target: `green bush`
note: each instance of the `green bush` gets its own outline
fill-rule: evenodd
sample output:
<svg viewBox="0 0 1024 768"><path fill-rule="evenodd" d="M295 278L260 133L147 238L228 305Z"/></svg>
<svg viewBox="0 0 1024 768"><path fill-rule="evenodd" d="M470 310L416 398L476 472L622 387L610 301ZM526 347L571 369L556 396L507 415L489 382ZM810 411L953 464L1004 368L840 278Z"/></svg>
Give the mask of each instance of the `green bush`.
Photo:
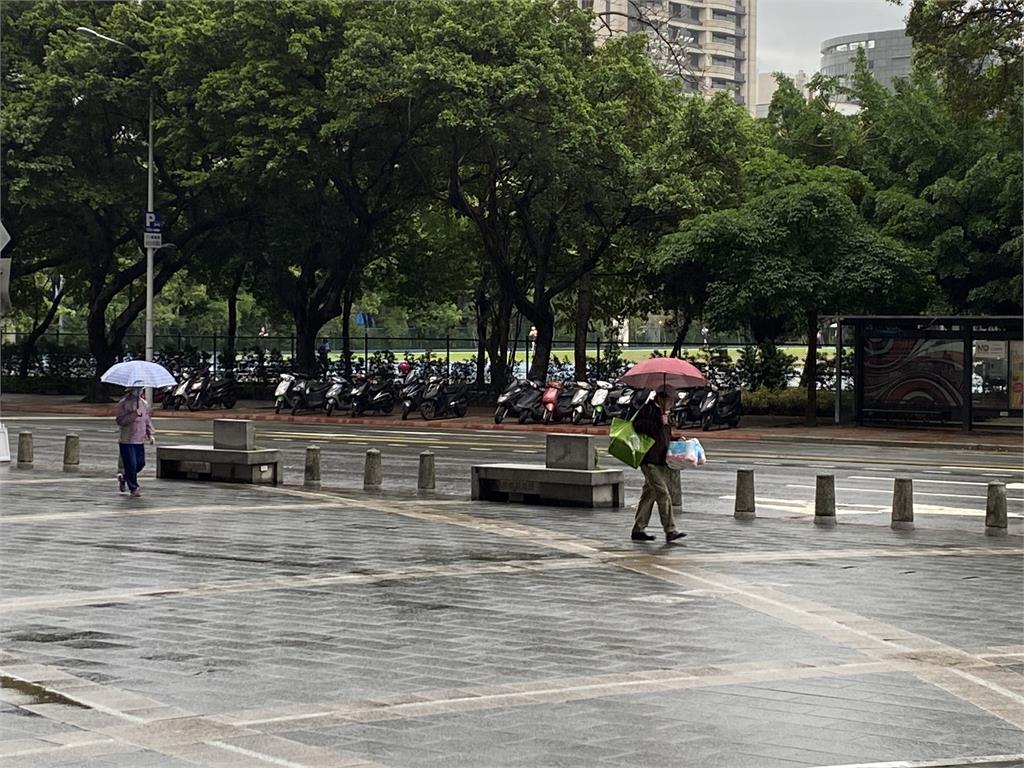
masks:
<svg viewBox="0 0 1024 768"><path fill-rule="evenodd" d="M758 415L793 416L801 416L805 413L807 393L805 388L790 388L778 390L761 389L751 391L744 390L742 396L743 410L745 414ZM823 416L832 414L834 409L834 394L828 391L819 391L817 395L817 414Z"/></svg>

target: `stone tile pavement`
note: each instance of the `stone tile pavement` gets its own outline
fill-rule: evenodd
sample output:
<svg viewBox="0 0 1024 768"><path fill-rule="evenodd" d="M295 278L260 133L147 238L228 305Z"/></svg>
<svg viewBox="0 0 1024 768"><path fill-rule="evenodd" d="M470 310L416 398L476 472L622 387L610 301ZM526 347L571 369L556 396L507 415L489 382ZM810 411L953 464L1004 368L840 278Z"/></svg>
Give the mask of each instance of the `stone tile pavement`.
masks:
<svg viewBox="0 0 1024 768"><path fill-rule="evenodd" d="M710 766L841 766L916 761L929 765L1024 765L1024 550L1019 536L995 541L973 532L935 529L899 533L857 524L822 531L804 520L759 520L746 525L721 516L686 514L682 545L628 542L629 512L476 504L462 499L148 481L144 499L129 500L112 489L110 478L3 469L0 474L0 760L3 766Z"/></svg>

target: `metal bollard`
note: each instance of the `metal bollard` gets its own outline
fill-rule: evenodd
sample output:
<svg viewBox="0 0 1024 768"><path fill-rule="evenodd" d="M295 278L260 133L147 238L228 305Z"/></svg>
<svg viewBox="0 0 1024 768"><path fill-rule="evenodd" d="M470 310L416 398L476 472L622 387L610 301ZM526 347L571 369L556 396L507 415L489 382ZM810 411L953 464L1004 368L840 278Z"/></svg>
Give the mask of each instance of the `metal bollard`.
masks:
<svg viewBox="0 0 1024 768"><path fill-rule="evenodd" d="M65 438L63 462L63 472L79 472L80 450L79 436L74 433L69 433Z"/></svg>
<svg viewBox="0 0 1024 768"><path fill-rule="evenodd" d="M1007 535L1007 506L1006 487L1003 482L993 481L988 484L988 491L986 509L985 532L987 536L1001 537Z"/></svg>
<svg viewBox="0 0 1024 768"><path fill-rule="evenodd" d="M895 478L894 482L892 510L891 515L891 529L896 530L914 530L913 482L911 478Z"/></svg>
<svg viewBox="0 0 1024 768"><path fill-rule="evenodd" d="M34 458L32 433L27 431L20 431L19 436L16 468L23 469L31 469L33 466Z"/></svg>
<svg viewBox="0 0 1024 768"><path fill-rule="evenodd" d="M741 469L737 471L734 516L736 520L751 520L756 518L756 510L754 488L754 469Z"/></svg>
<svg viewBox="0 0 1024 768"><path fill-rule="evenodd" d="M364 490L379 490L382 485L382 473L381 452L377 449L367 449L366 454L364 473Z"/></svg>
<svg viewBox="0 0 1024 768"><path fill-rule="evenodd" d="M419 459L418 484L417 486L419 491L432 491L436 489L435 468L435 458L433 453L429 451L420 452Z"/></svg>
<svg viewBox="0 0 1024 768"><path fill-rule="evenodd" d="M314 489L321 489L320 455L320 446L308 446L306 450L304 480L304 487Z"/></svg>
<svg viewBox="0 0 1024 768"><path fill-rule="evenodd" d="M682 505L681 476L682 471L675 470L671 472L669 484L671 503L674 509L681 511Z"/></svg>
<svg viewBox="0 0 1024 768"><path fill-rule="evenodd" d="M836 524L834 475L817 475L816 480L815 508L814 525L833 528Z"/></svg>

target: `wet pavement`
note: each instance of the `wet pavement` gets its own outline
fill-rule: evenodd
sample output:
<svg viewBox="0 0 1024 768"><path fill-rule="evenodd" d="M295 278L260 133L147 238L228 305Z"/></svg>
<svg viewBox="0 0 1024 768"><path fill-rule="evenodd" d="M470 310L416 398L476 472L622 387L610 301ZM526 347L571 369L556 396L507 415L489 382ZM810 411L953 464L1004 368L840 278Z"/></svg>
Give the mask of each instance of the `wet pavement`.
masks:
<svg viewBox="0 0 1024 768"><path fill-rule="evenodd" d="M82 473L65 474L44 454L32 471L0 466L0 764L7 766L499 766L838 766L883 764L947 766L1024 764L1024 549L1021 536L985 537L973 508L903 533L851 515L832 530L816 528L806 514L780 514L741 524L725 513L729 502L684 506L680 525L691 534L679 544L629 542L630 510L589 510L474 503L454 480L472 461L469 445L437 495L415 496L412 452L388 494L357 491L347 469L316 492L294 484L276 488L155 480L147 469L141 500L119 495L102 459L84 443ZM942 505L975 505L955 492Z"/></svg>

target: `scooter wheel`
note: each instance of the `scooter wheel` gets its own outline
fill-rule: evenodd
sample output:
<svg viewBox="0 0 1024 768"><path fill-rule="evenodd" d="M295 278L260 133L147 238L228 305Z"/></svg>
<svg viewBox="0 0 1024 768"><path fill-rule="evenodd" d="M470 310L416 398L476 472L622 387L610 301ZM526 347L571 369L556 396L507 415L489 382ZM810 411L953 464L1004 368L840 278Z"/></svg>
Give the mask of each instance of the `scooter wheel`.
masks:
<svg viewBox="0 0 1024 768"><path fill-rule="evenodd" d="M734 428L738 427L739 423L739 419L738 418L733 420L729 423L729 428Z"/></svg>
<svg viewBox="0 0 1024 768"><path fill-rule="evenodd" d="M435 418L436 414L436 407L433 401L425 401L421 406L420 411L423 418L427 420L431 420Z"/></svg>
<svg viewBox="0 0 1024 768"><path fill-rule="evenodd" d="M223 403L225 409L233 409L237 402L235 396L230 396L224 400Z"/></svg>
<svg viewBox="0 0 1024 768"><path fill-rule="evenodd" d="M542 423L551 423L552 419L552 411L545 410L542 417Z"/></svg>
<svg viewBox="0 0 1024 768"><path fill-rule="evenodd" d="M410 412L410 408L404 404L401 411L401 420L407 420Z"/></svg>
<svg viewBox="0 0 1024 768"><path fill-rule="evenodd" d="M335 406L334 401L327 403L325 407L326 415L331 416L334 410Z"/></svg>
<svg viewBox="0 0 1024 768"><path fill-rule="evenodd" d="M291 408L291 413L293 416L297 414L300 409L298 404L297 403Z"/></svg>
<svg viewBox="0 0 1024 768"><path fill-rule="evenodd" d="M382 415L388 416L392 414L395 406L393 402L389 402L385 407L381 409Z"/></svg>
<svg viewBox="0 0 1024 768"><path fill-rule="evenodd" d="M526 424L530 417L529 413L525 411L521 411L518 416L518 424Z"/></svg>
<svg viewBox="0 0 1024 768"><path fill-rule="evenodd" d="M702 426L702 431L709 431L712 425L712 419L709 415L703 419Z"/></svg>
<svg viewBox="0 0 1024 768"><path fill-rule="evenodd" d="M593 426L599 426L602 422L602 416L600 412L595 412L593 416L592 421Z"/></svg>
<svg viewBox="0 0 1024 768"><path fill-rule="evenodd" d="M507 414L507 409L503 408L498 408L494 415L494 424L501 424L505 418Z"/></svg>
<svg viewBox="0 0 1024 768"><path fill-rule="evenodd" d="M201 405L198 397L195 397L188 400L187 406L190 411L196 411L200 409Z"/></svg>
<svg viewBox="0 0 1024 768"><path fill-rule="evenodd" d="M455 413L456 417L461 418L465 417L468 411L467 406L463 404L460 404L455 407Z"/></svg>
<svg viewBox="0 0 1024 768"><path fill-rule="evenodd" d="M275 414L280 414L281 411L283 406L283 401L279 399L275 404Z"/></svg>

